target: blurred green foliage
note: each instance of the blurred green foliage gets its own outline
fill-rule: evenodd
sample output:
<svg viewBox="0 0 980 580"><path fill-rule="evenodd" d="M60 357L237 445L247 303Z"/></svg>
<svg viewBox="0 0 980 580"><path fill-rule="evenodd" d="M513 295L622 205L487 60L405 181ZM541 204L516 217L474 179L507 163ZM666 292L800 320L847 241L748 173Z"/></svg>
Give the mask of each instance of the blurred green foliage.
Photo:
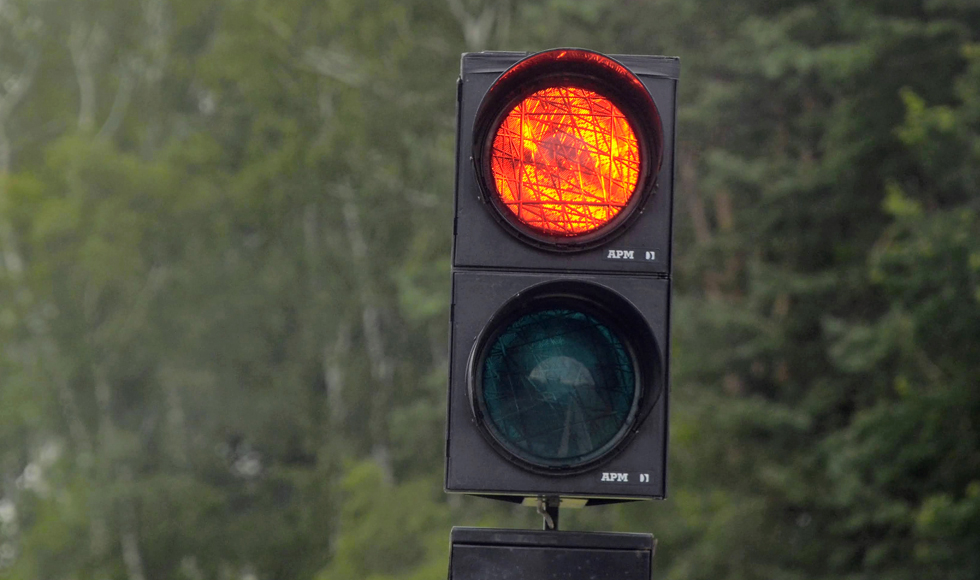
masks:
<svg viewBox="0 0 980 580"><path fill-rule="evenodd" d="M445 0L255 0L2 0L0 4L0 578L430 580L446 576L450 525L539 527L534 510L441 494L454 138L454 85L461 51L582 46L606 52L680 55L682 62L677 165L672 427L669 501L563 512L563 528L650 531L660 537L657 577L675 579L976 579L980 572L980 7L968 0L844 0L723 2L719 0Z"/></svg>

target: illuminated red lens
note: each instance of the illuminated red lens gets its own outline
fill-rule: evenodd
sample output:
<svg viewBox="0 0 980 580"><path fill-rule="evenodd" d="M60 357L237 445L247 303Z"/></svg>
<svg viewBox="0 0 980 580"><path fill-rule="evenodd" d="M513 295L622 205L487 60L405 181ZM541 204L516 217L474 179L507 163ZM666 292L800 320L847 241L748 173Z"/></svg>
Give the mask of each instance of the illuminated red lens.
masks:
<svg viewBox="0 0 980 580"><path fill-rule="evenodd" d="M492 145L491 168L499 200L523 224L543 234L558 237L573 237L591 232L606 224L621 212L635 192L640 173L640 154L637 138L626 116L609 99L593 91L577 87L563 86L542 89L523 99L506 116L495 134Z"/></svg>

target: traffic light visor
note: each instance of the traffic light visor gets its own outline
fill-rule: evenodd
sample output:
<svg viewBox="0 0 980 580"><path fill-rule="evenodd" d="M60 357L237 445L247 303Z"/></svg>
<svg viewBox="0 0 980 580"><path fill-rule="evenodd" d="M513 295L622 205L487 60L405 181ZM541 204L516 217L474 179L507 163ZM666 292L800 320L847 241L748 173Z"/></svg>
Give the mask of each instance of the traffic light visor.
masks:
<svg viewBox="0 0 980 580"><path fill-rule="evenodd" d="M588 249L625 229L654 187L662 156L662 125L656 105L638 78L614 60L588 50L559 49L533 55L515 64L498 78L483 99L475 123L474 161L483 196L499 222L524 241L544 249L563 251Z"/></svg>

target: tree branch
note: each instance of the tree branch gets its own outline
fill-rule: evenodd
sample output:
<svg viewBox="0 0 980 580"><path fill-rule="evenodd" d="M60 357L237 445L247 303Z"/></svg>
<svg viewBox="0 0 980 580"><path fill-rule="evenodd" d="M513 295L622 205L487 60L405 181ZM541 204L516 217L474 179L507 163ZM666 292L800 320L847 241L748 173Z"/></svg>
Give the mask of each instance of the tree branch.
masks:
<svg viewBox="0 0 980 580"><path fill-rule="evenodd" d="M484 5L478 16L471 15L461 0L446 0L450 11L461 26L467 50L475 52L487 49L497 16L496 10L492 2Z"/></svg>
<svg viewBox="0 0 980 580"><path fill-rule="evenodd" d="M698 244L705 244L711 241L712 235L707 216L705 205L699 191L696 168L697 162L693 153L681 154L680 163L680 189L688 203L687 207L692 223L695 235L695 239Z"/></svg>
<svg viewBox="0 0 980 580"><path fill-rule="evenodd" d="M23 98L33 82L40 62L40 52L36 49L29 52L23 69L17 76L3 84L9 88L0 95L0 126L4 126L10 114ZM9 170L9 165L0 165L0 171Z"/></svg>
<svg viewBox="0 0 980 580"><path fill-rule="evenodd" d="M109 113L103 125L98 132L97 137L102 138L109 138L113 136L121 124L129 105L132 92L136 85L135 64L130 61L121 67L119 84L114 101Z"/></svg>
<svg viewBox="0 0 980 580"><path fill-rule="evenodd" d="M128 496L121 499L120 520L120 542L123 560L127 574L128 580L145 580L145 575L143 562L139 547L138 525L133 497ZM127 484L131 483L132 476L128 470L122 474L122 478Z"/></svg>

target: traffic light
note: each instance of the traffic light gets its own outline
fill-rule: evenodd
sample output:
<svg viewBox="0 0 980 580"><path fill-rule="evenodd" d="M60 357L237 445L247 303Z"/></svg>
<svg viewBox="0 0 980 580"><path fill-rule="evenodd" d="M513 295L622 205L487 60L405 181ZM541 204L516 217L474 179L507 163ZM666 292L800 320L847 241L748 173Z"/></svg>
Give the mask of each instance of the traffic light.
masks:
<svg viewBox="0 0 980 580"><path fill-rule="evenodd" d="M445 490L517 501L544 497L582 504L665 497L667 430L671 234L675 100L679 63L677 58L644 56L606 56L586 50L562 49L538 53L488 52L463 55L457 98L457 168L453 254L450 373Z"/></svg>

